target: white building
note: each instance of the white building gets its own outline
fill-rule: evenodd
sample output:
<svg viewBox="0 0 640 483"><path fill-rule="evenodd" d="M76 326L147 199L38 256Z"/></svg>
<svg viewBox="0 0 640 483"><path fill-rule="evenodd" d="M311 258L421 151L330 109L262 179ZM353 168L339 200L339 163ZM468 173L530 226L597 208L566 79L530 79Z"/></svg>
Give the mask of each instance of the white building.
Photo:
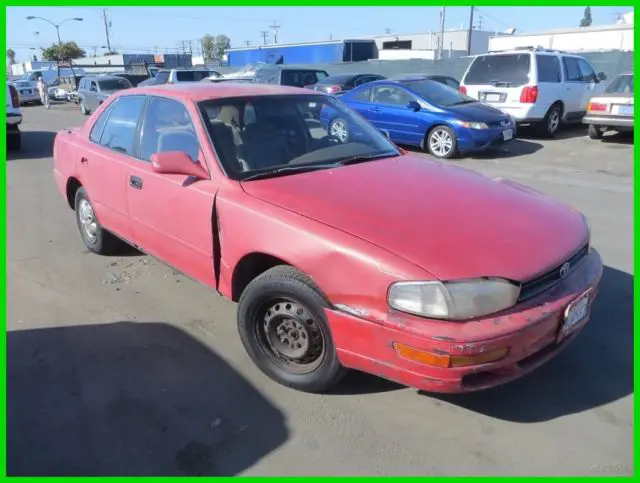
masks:
<svg viewBox="0 0 640 483"><path fill-rule="evenodd" d="M617 50L634 52L634 33L633 16L626 15L623 20L632 22L603 26L579 27L568 29L559 29L541 32L537 33L491 37L489 41L489 51L507 50L519 47L538 47L573 52L591 52Z"/></svg>

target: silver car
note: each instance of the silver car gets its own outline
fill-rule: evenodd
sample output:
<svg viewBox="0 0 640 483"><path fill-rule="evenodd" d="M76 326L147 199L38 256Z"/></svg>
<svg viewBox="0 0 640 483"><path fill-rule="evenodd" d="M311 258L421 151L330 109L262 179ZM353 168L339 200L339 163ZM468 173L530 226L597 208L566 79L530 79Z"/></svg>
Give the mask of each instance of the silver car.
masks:
<svg viewBox="0 0 640 483"><path fill-rule="evenodd" d="M16 89L17 89L21 105L32 103L40 103L40 97L38 89L36 83L28 80L16 80L13 84Z"/></svg>
<svg viewBox="0 0 640 483"><path fill-rule="evenodd" d="M601 139L604 133L610 130L619 131L633 131L634 127L634 108L633 73L626 73L615 77L601 95L595 96L589 102L586 115L583 119L583 123L587 124L589 128L588 134L591 139Z"/></svg>
<svg viewBox="0 0 640 483"><path fill-rule="evenodd" d="M122 77L106 75L95 75L93 76L87 76L81 79L79 85L77 93L78 102L82 114L87 115L98 108L109 96L116 92L124 89L128 89L133 87L130 81Z"/></svg>

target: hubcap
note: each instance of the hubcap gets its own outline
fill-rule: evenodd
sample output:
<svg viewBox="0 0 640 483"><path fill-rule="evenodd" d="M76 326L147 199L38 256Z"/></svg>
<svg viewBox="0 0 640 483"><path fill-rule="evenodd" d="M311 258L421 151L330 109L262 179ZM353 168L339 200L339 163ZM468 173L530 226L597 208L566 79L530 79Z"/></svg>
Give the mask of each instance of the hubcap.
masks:
<svg viewBox="0 0 640 483"><path fill-rule="evenodd" d="M86 238L91 242L95 242L97 235L97 224L93 210L90 204L86 199L82 199L79 204L79 208L78 212L82 228Z"/></svg>
<svg viewBox="0 0 640 483"><path fill-rule="evenodd" d="M330 135L339 139L343 143L347 142L348 134L347 129L344 121L340 120L337 120L332 123L330 130Z"/></svg>
<svg viewBox="0 0 640 483"><path fill-rule="evenodd" d="M265 309L262 313L262 323L257 326L258 340L263 350L271 359L291 372L300 373L308 373L317 368L323 361L326 347L324 335L319 323L313 315L301 305L292 301L283 299L276 301L272 301L264 305Z"/></svg>
<svg viewBox="0 0 640 483"><path fill-rule="evenodd" d="M550 113L548 123L549 132L553 133L554 132L556 131L559 125L560 121L560 113L556 110L554 110Z"/></svg>
<svg viewBox="0 0 640 483"><path fill-rule="evenodd" d="M432 133L429 138L429 145L431 152L435 154L436 156L441 157L448 155L451 151L453 147L453 141L452 137L449 132L443 129L438 129Z"/></svg>

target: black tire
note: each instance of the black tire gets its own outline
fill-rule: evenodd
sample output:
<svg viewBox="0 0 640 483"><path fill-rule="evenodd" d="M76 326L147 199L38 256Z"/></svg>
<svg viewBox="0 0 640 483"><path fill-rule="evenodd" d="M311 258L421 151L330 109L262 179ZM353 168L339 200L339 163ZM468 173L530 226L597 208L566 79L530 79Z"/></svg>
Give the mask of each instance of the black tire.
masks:
<svg viewBox="0 0 640 483"><path fill-rule="evenodd" d="M22 138L20 130L17 128L7 130L7 143L6 145L7 151L17 151L21 149L21 142Z"/></svg>
<svg viewBox="0 0 640 483"><path fill-rule="evenodd" d="M588 130L588 135L590 139L597 140L602 139L603 135L603 132L600 127L601 126L589 125Z"/></svg>
<svg viewBox="0 0 640 483"><path fill-rule="evenodd" d="M561 127L562 123L562 107L558 104L553 104L546 113L543 121L538 124L538 132L542 137L551 139L557 134Z"/></svg>
<svg viewBox="0 0 640 483"><path fill-rule="evenodd" d="M93 239L89 237L84 228L80 212L80 203L84 200L89 203L93 212L90 200L84 188L80 187L77 191L75 197L75 211L78 228L82 239L86 247L92 252L101 255L117 254L122 248L125 243L103 228L93 213L96 226L95 235Z"/></svg>
<svg viewBox="0 0 640 483"><path fill-rule="evenodd" d="M339 363L324 310L328 306L328 302L315 285L307 276L292 267L282 265L271 268L254 279L246 288L240 297L237 315L237 322L240 338L248 354L257 367L269 377L282 385L306 392L324 392L339 382L347 371ZM298 359L289 358L275 348L274 343L288 351L305 351ZM283 342L282 337L291 339L291 345L301 342L307 347L285 347L290 342ZM309 363L298 363L297 360L309 360ZM294 324L293 328L287 328L286 324ZM269 322L274 322L271 332Z"/></svg>
<svg viewBox="0 0 640 483"><path fill-rule="evenodd" d="M328 128L328 135L337 139L342 143L347 143L349 139L349 135L348 124L343 118L337 117L330 121ZM339 132L337 131L344 132L344 135L335 134L334 131ZM341 122L341 127L339 130L337 127Z"/></svg>
<svg viewBox="0 0 640 483"><path fill-rule="evenodd" d="M79 106L82 114L86 116L90 114L90 112L85 106L83 101L80 101Z"/></svg>
<svg viewBox="0 0 640 483"><path fill-rule="evenodd" d="M423 149L428 152L433 156L439 159L449 159L453 158L458 154L457 139L455 132L447 126L441 125L433 127L425 137ZM435 139L436 136L442 136L444 132L451 138L451 145L448 151L440 151L434 147L432 149L432 143Z"/></svg>

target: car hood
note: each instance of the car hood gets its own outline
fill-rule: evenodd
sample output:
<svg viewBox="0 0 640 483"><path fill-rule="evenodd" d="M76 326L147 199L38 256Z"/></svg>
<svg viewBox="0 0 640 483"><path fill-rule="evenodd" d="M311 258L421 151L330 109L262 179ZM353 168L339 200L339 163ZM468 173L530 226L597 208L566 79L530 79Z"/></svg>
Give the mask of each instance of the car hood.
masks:
<svg viewBox="0 0 640 483"><path fill-rule="evenodd" d="M575 210L529 188L503 180L495 180L469 170L440 163L413 155L403 155L398 157L330 169L242 183L243 189L252 196L351 234L412 262L441 280L450 280L489 276L502 277L516 281L525 281L560 263L580 248L588 240L588 230L582 216Z"/></svg>
<svg viewBox="0 0 640 483"><path fill-rule="evenodd" d="M456 106L451 106L446 108L449 112L455 115L459 119L468 121L487 122L495 122L508 119L508 117L501 111L495 108L479 102L473 102L475 103L464 104Z"/></svg>

